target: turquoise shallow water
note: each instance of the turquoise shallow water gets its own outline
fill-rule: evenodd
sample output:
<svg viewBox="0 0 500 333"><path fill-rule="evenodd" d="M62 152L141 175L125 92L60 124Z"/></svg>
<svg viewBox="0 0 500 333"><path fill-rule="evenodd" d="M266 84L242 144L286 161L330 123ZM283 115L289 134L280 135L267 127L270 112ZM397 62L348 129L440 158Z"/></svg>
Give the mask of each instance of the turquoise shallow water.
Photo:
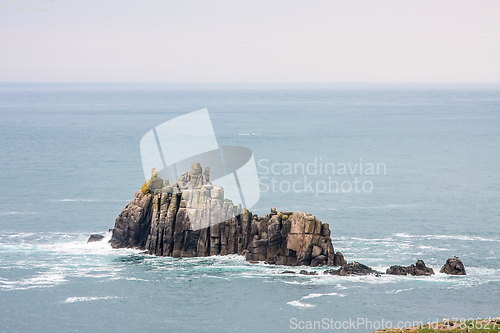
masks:
<svg viewBox="0 0 500 333"><path fill-rule="evenodd" d="M10 332L126 331L180 332L289 331L293 319L300 321L330 319L343 321L360 318L397 321L498 316L500 233L500 155L500 90L496 87L306 87L198 87L167 85L1 85L0 94L0 183L0 330ZM463 260L469 275L462 278L438 274L432 277L375 277L291 276L278 274L286 268L262 264L252 265L237 256L187 259L155 258L130 250L113 250L104 242L85 244L89 233L104 233L114 225L114 219L143 183L139 139L151 128L176 116L207 107L220 145L240 145L252 148L261 178L261 200L251 211L263 215L274 205L280 210L300 210L312 213L331 226L333 243L349 261L357 260L382 271L394 264L408 265L421 258L437 272L449 256L457 255ZM309 165L316 163L385 164L385 171L378 174L285 174L285 163ZM316 192L314 185L333 180L354 184L355 179L373 184L371 192ZM285 191L288 185L306 178L314 187L304 192ZM370 331L364 325L353 331Z"/></svg>

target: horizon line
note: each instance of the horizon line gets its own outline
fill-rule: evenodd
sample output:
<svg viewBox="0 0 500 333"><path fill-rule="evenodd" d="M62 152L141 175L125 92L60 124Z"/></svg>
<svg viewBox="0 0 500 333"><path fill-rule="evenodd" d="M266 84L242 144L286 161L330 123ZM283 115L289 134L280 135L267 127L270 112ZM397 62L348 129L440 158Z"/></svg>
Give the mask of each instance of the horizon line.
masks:
<svg viewBox="0 0 500 333"><path fill-rule="evenodd" d="M115 84L141 83L152 84L499 84L500 80L498 81L331 81L327 82L317 81L307 81L303 82L299 81L288 82L284 81L0 81L0 84L35 83L89 83L96 84L101 83L108 84L106 83Z"/></svg>

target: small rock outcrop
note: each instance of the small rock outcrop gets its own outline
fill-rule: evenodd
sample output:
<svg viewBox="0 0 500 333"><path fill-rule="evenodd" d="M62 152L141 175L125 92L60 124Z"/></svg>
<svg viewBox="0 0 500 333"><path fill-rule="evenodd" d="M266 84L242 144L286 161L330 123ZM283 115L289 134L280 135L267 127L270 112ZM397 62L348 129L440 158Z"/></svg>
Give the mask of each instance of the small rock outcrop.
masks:
<svg viewBox="0 0 500 333"><path fill-rule="evenodd" d="M402 266L396 265L392 266L386 270L386 274L391 275L401 275L424 276L429 276L435 274L432 268L426 266L423 260L419 260L415 263L410 266Z"/></svg>
<svg viewBox="0 0 500 333"><path fill-rule="evenodd" d="M304 265L315 267L324 266L342 265L346 263L340 252L335 253L331 242L329 224L323 223L313 215L301 212L277 212L275 208L271 208L271 213L260 217L224 198L224 189L209 182L210 169L206 168L203 174L200 163L194 163L190 173L183 173L177 182L171 185L157 176L157 171L153 167L152 176L136 194L134 199L125 207L116 220L110 244L115 248L139 248L157 256L191 257L236 254L244 255L249 262L262 261L272 264L295 266Z"/></svg>
<svg viewBox="0 0 500 333"><path fill-rule="evenodd" d="M97 242L102 240L103 238L104 240L104 236L97 234L91 234L89 238L88 239L87 243L93 242Z"/></svg>
<svg viewBox="0 0 500 333"><path fill-rule="evenodd" d="M318 273L313 271L310 271L302 270L297 274L304 275L318 275ZM296 272L287 270L280 273L281 274L296 274Z"/></svg>
<svg viewBox="0 0 500 333"><path fill-rule="evenodd" d="M324 274L337 275L341 276L360 275L366 275L371 274L378 275L381 273L361 263L357 262L353 262L343 266L338 269L331 269L324 271Z"/></svg>
<svg viewBox="0 0 500 333"><path fill-rule="evenodd" d="M334 266L343 266L347 265L347 261L344 258L343 254L340 252L336 252L334 256Z"/></svg>
<svg viewBox="0 0 500 333"><path fill-rule="evenodd" d="M448 258L444 266L440 269L440 273L443 273L451 275L466 275L466 271L464 266L461 260L457 257L450 257L452 258Z"/></svg>

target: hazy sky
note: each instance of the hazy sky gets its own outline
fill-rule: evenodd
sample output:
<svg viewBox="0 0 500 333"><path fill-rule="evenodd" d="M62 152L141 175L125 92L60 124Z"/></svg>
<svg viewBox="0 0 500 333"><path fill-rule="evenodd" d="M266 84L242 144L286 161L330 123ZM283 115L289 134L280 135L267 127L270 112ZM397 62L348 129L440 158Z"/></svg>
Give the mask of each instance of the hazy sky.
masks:
<svg viewBox="0 0 500 333"><path fill-rule="evenodd" d="M58 0L45 6L52 11L26 11L28 4L33 6L33 0L24 0L23 10L19 10L18 3L7 0L6 7L0 9L0 81L17 81L230 82L460 82L500 82L500 1L462 0L443 1L437 0L376 0L244 1L198 1Z"/></svg>

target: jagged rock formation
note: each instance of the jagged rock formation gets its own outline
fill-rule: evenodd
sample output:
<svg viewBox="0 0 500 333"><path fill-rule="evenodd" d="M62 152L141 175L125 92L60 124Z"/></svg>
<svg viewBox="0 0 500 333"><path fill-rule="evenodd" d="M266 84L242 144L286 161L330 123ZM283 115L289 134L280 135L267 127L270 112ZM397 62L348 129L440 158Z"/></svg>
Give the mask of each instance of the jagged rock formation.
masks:
<svg viewBox="0 0 500 333"><path fill-rule="evenodd" d="M457 257L452 257L447 259L446 264L440 269L440 273L443 273L453 275L466 275L466 271L464 266L461 260Z"/></svg>
<svg viewBox="0 0 500 333"><path fill-rule="evenodd" d="M426 266L423 260L418 260L416 263L406 267L404 266L397 266L399 265L392 266L386 270L386 274L393 275L402 275L423 276L429 276L435 274L432 268Z"/></svg>
<svg viewBox="0 0 500 333"><path fill-rule="evenodd" d="M264 261L271 264L288 265L329 266L346 264L341 252L335 253L331 242L329 225L320 221L310 214L299 212L277 212L275 208L271 208L271 213L259 218L239 205L235 207L232 201L224 198L223 187L212 185L209 181L210 168L206 168L203 174L200 163L194 163L190 173L185 172L181 175L178 182L171 185L166 181L161 190L157 187L161 179L154 179L158 173L153 169L152 178L145 183L142 190L137 192L134 199L126 206L116 220L110 244L115 248L129 247L143 249L153 255L180 257L198 257L202 256L236 254L244 255L248 261Z"/></svg>
<svg viewBox="0 0 500 333"><path fill-rule="evenodd" d="M274 264L287 265L309 265L314 267L328 265L334 265L334 259L335 255L333 246L331 242L329 226L327 223L323 223L312 215L300 212L277 212L272 209L272 213L262 217L253 216L249 231L249 237L243 252L247 260L259 260Z"/></svg>
<svg viewBox="0 0 500 333"><path fill-rule="evenodd" d="M357 262L351 262L353 263L346 264L341 267L338 269L331 269L324 271L324 274L336 275L343 276L358 275L362 275L373 274L378 275L381 273L361 263Z"/></svg>

